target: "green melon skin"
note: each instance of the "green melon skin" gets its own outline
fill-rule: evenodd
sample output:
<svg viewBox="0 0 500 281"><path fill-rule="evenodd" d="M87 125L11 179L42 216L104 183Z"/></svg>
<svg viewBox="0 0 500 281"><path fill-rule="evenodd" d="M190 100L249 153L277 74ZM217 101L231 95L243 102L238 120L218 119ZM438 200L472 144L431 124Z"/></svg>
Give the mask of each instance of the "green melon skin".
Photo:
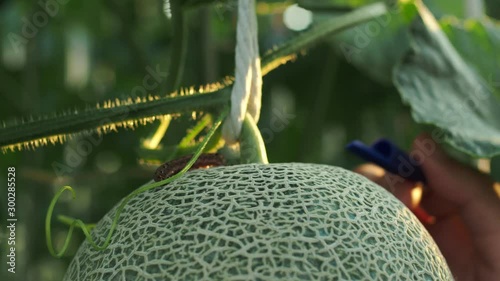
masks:
<svg viewBox="0 0 500 281"><path fill-rule="evenodd" d="M383 188L350 171L326 165L289 163L264 165L252 164L221 167L192 171L170 184L141 194L130 201L124 209L111 244L105 251L97 251L86 241L82 244L67 271L64 279L73 281L110 280L305 280L393 280L438 281L453 280L452 274L437 246L426 230L408 209ZM99 222L91 235L101 244L109 230L115 213L116 206Z"/></svg>

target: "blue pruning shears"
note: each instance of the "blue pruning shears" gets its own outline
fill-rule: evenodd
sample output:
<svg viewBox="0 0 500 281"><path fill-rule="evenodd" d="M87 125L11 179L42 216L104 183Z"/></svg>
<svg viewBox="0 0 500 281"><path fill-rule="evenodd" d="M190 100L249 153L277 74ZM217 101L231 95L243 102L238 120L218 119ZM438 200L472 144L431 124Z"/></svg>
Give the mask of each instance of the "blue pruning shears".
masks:
<svg viewBox="0 0 500 281"><path fill-rule="evenodd" d="M394 174L415 182L421 182L426 183L426 179L423 172L420 167L413 164L408 154L399 149L395 144L388 140L381 138L370 146L368 146L357 140L353 141L346 146L346 149L367 161L372 162L377 165Z"/></svg>

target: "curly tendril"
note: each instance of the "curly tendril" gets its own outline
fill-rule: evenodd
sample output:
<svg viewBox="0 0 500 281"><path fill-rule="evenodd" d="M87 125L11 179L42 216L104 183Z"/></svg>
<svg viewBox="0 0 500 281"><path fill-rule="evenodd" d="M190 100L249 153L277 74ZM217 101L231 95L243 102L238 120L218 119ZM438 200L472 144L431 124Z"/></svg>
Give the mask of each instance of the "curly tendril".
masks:
<svg viewBox="0 0 500 281"><path fill-rule="evenodd" d="M162 181L156 182L142 187L135 190L127 196L124 199L118 207L110 229L102 246L100 246L94 241L90 234L91 229L96 225L90 224L85 224L82 220L73 218L66 216L58 216L58 220L69 225L69 229L63 247L58 253L53 246L51 232L51 220L54 208L61 195L67 190L72 193L72 199L76 199L76 192L69 186L64 186L57 192L51 202L47 213L45 222L46 242L51 255L58 258L62 257L66 251L69 245L75 227L79 227L81 229L87 240L96 250L105 250L111 242L112 236L118 224L120 215L127 203L133 198L139 194L157 187L165 185L177 179L190 169L199 157L217 129L228 114L228 108L225 108L221 113L214 124L198 147L192 158L182 170L177 174Z"/></svg>

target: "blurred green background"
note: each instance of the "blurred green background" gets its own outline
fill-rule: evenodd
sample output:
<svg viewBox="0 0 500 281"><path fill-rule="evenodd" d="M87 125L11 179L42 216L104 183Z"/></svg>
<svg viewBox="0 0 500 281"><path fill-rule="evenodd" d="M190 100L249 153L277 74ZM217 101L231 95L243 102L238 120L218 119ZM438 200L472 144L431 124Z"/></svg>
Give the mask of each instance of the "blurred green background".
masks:
<svg viewBox="0 0 500 281"><path fill-rule="evenodd" d="M172 26L166 2L159 0L115 0L59 1L57 12L44 18L42 6L36 1L18 0L0 0L0 120L20 119L94 105L99 101L130 96L135 86L142 85L148 67L167 71L172 43ZM375 76L379 68L361 71L349 63L337 46L340 39L350 34L346 33L321 44L299 57L296 62L285 65L264 78L262 115L259 123L271 162L304 162L323 163L350 168L362 162L345 152L344 145L356 138L369 143L380 137L388 137L406 149L411 141L423 128L412 121L409 108L404 105L394 87ZM80 137L73 138L61 145L49 145L38 149L0 154L0 182L6 182L7 167L15 166L17 178L17 266L15 275L6 272L5 241L6 192L2 187L0 280L61 280L67 266L84 237L77 231L65 257L57 260L49 255L45 242L44 221L47 208L54 193L63 185L71 185L77 191L77 199L72 202L66 194L56 208L56 213L81 218L87 222L96 222L125 195L151 179L156 166L149 163L154 153L143 148L142 142L154 133L158 126L158 122L133 130L122 129L101 136L93 135L99 141L86 156L74 156ZM236 20L236 1L216 0L213 4L200 6L187 11L189 33L185 71L182 80L182 86L200 85L218 80L233 73ZM259 36L261 53L295 35L315 20L308 12L290 7L295 1L258 1ZM466 1L425 1L436 16L449 15L464 17L470 15ZM173 120L161 146L176 144L194 122L190 116L182 116ZM59 249L68 229L54 221L53 236ZM11 34L22 34L24 28L35 21L39 22L32 30L33 37L22 40ZM164 80L149 93L165 96L167 87ZM492 17L499 14L498 6L491 1L486 3L486 10ZM361 51L377 56L378 44L371 44Z"/></svg>

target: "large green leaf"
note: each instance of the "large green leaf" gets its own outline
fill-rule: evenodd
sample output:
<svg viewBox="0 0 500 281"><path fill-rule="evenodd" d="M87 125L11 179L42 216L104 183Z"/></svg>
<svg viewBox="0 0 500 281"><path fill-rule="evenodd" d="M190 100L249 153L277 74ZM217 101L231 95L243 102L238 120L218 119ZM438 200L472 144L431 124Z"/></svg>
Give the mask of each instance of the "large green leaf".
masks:
<svg viewBox="0 0 500 281"><path fill-rule="evenodd" d="M397 5L393 5L386 14L347 30L336 35L332 43L346 59L350 63L376 81L386 85L392 84L392 74L394 66L398 63L403 55L408 51L409 45L409 37L408 32L410 20L414 15L414 4L401 2ZM441 12L449 6L457 7L456 3L452 5L447 4L443 1L434 2L429 3L434 6L434 10ZM345 1L325 0L318 3L326 2L332 5L340 5L344 2L349 3L349 1ZM351 5L359 4L364 1L353 1Z"/></svg>
<svg viewBox="0 0 500 281"><path fill-rule="evenodd" d="M451 17L447 17L440 20L440 24L443 31L447 34L448 38L463 58L478 71L481 75L495 91L496 95L500 97L500 22L485 18L478 20L473 19L461 20Z"/></svg>
<svg viewBox="0 0 500 281"><path fill-rule="evenodd" d="M420 123L432 124L436 126L436 132L441 132L444 140L456 148L474 156L491 157L500 153L500 104L498 99L494 96L493 91L482 77L461 58L448 39L431 13L419 0L415 4L420 15L415 21L411 28L410 33L412 37L412 48L394 70L394 82L404 101L411 106L413 118Z"/></svg>
<svg viewBox="0 0 500 281"><path fill-rule="evenodd" d="M335 36L331 42L335 47L347 61L379 83L387 85L392 84L392 74L394 66L399 62L401 58L409 49L409 26L416 13L415 6L410 2L400 1L395 5L390 5L388 13L362 24L342 32ZM350 1L348 0L299 0L298 3L303 6L319 12L315 12L315 20L321 20L335 15L333 11L326 13L322 11L335 10L335 7L354 7L368 3L369 0ZM447 0L431 1L424 1L434 13L441 15L448 13L459 16L463 16L463 1L459 1L460 5L455 2L450 2Z"/></svg>
<svg viewBox="0 0 500 281"><path fill-rule="evenodd" d="M388 13L340 33L333 38L332 43L340 53L347 61L379 83L387 85L392 84L392 74L393 68L399 61L409 48L409 42L408 27L410 23L407 18L408 14L404 12L406 5L398 5L390 8Z"/></svg>

